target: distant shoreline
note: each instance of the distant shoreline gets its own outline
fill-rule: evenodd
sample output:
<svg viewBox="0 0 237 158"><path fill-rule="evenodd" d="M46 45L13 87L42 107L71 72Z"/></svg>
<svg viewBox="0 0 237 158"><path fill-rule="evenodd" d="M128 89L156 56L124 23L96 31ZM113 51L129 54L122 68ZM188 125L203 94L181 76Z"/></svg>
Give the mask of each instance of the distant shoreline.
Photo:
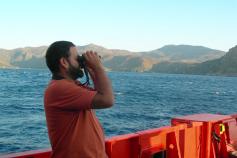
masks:
<svg viewBox="0 0 237 158"><path fill-rule="evenodd" d="M158 72L146 71L142 72L130 71L117 71L110 70L106 72L119 72L124 73L122 72L131 73L148 73L161 74L182 75L191 75L206 76L215 76L219 77L217 76L224 77L237 77L237 74L203 74L187 73L172 73ZM8 67L6 68L0 67L0 70L48 70L44 68L22 68Z"/></svg>

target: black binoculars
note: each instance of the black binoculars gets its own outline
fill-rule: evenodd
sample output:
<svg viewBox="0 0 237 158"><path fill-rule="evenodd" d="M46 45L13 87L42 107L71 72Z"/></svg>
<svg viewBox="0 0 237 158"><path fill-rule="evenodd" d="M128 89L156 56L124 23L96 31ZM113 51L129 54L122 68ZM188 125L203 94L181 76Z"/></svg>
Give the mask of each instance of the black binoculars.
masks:
<svg viewBox="0 0 237 158"><path fill-rule="evenodd" d="M80 66L80 67L84 69L86 67L85 62L85 58L82 54L81 57L79 54L77 60Z"/></svg>
<svg viewBox="0 0 237 158"><path fill-rule="evenodd" d="M88 71L86 65L86 60L84 56L82 55L78 55L77 60L79 64L79 65L84 71L86 78L86 82L82 84L85 85L90 85L89 76ZM98 57L101 58L101 56Z"/></svg>
<svg viewBox="0 0 237 158"><path fill-rule="evenodd" d="M85 57L82 55L78 55L77 60L81 68L85 69L86 67L85 61L86 61ZM101 59L101 56L98 57Z"/></svg>
<svg viewBox="0 0 237 158"><path fill-rule="evenodd" d="M77 60L79 64L79 65L84 71L86 78L86 82L82 84L85 85L90 85L89 76L85 61L86 61L85 57L82 55L78 55Z"/></svg>

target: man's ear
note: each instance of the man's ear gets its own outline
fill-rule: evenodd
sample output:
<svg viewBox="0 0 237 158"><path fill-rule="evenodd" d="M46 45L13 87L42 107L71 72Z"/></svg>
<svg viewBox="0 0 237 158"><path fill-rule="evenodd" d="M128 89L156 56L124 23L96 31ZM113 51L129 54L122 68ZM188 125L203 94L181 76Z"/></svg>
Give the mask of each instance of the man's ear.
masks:
<svg viewBox="0 0 237 158"><path fill-rule="evenodd" d="M69 68L68 67L68 62L65 58L61 58L59 62L60 62L60 66L64 68L65 69Z"/></svg>

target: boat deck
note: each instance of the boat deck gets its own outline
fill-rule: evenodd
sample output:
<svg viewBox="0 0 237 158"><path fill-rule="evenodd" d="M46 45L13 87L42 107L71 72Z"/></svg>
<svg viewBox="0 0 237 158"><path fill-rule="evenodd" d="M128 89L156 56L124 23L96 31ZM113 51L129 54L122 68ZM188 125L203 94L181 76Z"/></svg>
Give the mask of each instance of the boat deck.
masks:
<svg viewBox="0 0 237 158"><path fill-rule="evenodd" d="M173 118L171 121L171 125L157 128L124 135L121 135L106 139L105 145L107 154L109 158L236 158L237 152L237 114L233 115L204 114L194 114L196 115L191 115ZM30 151L0 156L0 158L49 158L51 153L51 149Z"/></svg>

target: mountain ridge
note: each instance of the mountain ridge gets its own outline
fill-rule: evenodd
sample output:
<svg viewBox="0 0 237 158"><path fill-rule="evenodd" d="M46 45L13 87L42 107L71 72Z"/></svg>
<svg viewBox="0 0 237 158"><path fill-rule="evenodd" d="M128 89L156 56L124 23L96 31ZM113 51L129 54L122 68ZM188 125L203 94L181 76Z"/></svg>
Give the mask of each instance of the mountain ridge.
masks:
<svg viewBox="0 0 237 158"><path fill-rule="evenodd" d="M138 52L134 52L126 50L116 49L109 49L92 43L87 45L81 46L77 46L79 54L81 54L86 51L89 50L97 51L99 55L101 55L103 59L102 60L107 70L116 71L125 71L148 72L153 72L176 73L191 73L190 67L196 67L197 64L215 60L220 58L226 54L224 51L217 50L202 46L184 45L166 45L160 48L149 51ZM45 59L44 60L45 53L48 47L46 46L41 46L39 47L29 47L17 48L10 50L0 49L0 67L25 68L46 68ZM174 64L173 69L178 71L170 71L170 70ZM187 67L185 72L183 67ZM175 67L178 65L179 68Z"/></svg>
<svg viewBox="0 0 237 158"><path fill-rule="evenodd" d="M221 57L216 59L210 60L200 63L191 64L172 62L165 62L154 65L150 71L151 72L167 73L188 74L193 74L212 75L221 75L236 76L237 74L237 46L236 46L232 48L226 53L226 54Z"/></svg>

